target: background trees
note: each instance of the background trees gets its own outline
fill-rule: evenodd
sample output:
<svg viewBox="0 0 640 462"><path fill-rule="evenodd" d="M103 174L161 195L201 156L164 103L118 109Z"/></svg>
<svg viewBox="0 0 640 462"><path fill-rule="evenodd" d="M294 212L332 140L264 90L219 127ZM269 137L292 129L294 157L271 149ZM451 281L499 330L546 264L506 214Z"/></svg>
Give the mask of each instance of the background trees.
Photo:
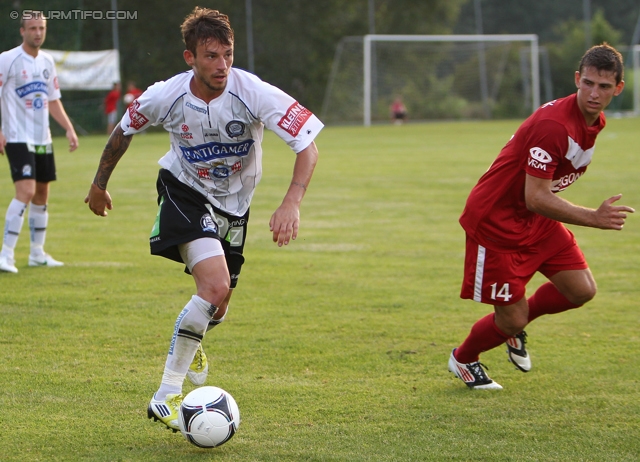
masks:
<svg viewBox="0 0 640 462"><path fill-rule="evenodd" d="M363 35L369 32L369 0L252 0L255 61L256 74L293 95L314 112L320 111L336 47L342 37ZM132 78L142 88L186 69L179 27L184 17L198 4L219 9L230 16L236 35L235 66L248 68L245 2L238 0L218 0L214 3L195 0L158 0L151 2L132 0L118 0L118 9L137 13L137 20L118 21L123 82ZM481 0L483 31L490 34L511 33L536 33L549 51L554 98L572 91L571 71L585 48L583 0L540 0L534 1ZM428 34L475 33L474 0L373 0L375 16L375 32L381 34ZM640 13L640 4L634 0L591 0L592 21L591 30L593 44L605 40L615 45L629 45ZM87 19L83 20L50 20L46 47L53 49L93 50L113 47L111 21ZM19 23L9 17L10 11L27 9L60 10L88 10L107 11L111 3L103 0L53 0L43 1L13 0L10 6L3 6L0 12L0 49L6 50L20 43ZM90 98L82 92L65 92L65 101Z"/></svg>

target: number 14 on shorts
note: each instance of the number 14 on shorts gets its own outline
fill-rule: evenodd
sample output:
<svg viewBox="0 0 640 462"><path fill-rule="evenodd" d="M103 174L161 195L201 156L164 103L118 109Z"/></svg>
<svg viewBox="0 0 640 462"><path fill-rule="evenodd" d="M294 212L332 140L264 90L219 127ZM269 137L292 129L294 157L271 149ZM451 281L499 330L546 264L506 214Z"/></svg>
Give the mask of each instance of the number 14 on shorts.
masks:
<svg viewBox="0 0 640 462"><path fill-rule="evenodd" d="M505 283L498 289L498 283L494 283L490 285L491 289L491 299L494 300L502 299L504 302L508 302L512 297L510 290L509 283Z"/></svg>

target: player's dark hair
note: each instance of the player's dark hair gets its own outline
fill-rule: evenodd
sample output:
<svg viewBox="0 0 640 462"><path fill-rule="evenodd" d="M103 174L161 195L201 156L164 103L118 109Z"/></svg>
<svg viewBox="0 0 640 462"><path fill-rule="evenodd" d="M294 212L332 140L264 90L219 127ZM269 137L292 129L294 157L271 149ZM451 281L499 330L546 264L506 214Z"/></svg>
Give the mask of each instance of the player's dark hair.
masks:
<svg viewBox="0 0 640 462"><path fill-rule="evenodd" d="M213 40L227 46L233 45L234 39L234 32L230 24L228 16L217 11L207 8L195 7L192 13L187 16L181 26L181 31L186 48L195 56L197 46L202 43L206 43Z"/></svg>
<svg viewBox="0 0 640 462"><path fill-rule="evenodd" d="M583 56L580 62L579 71L582 74L583 69L587 67L593 67L599 71L603 71L614 72L616 77L616 84L619 84L624 78L623 56L614 48L605 42L602 44L591 47Z"/></svg>

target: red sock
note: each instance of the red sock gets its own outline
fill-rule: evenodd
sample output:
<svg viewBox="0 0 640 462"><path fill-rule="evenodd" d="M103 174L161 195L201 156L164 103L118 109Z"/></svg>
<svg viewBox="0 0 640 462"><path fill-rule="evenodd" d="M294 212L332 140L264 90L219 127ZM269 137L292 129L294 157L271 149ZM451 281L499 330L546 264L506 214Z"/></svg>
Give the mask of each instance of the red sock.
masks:
<svg viewBox="0 0 640 462"><path fill-rule="evenodd" d="M495 324L493 312L477 321L473 326L470 333L463 343L456 349L454 357L461 363L472 363L478 361L480 353L494 348L500 345L512 336L504 334Z"/></svg>
<svg viewBox="0 0 640 462"><path fill-rule="evenodd" d="M528 299L529 310L528 321L530 322L542 315L559 313L571 309L577 308L583 305L576 305L572 303L562 294L558 290L553 283L547 282L538 288L536 292Z"/></svg>

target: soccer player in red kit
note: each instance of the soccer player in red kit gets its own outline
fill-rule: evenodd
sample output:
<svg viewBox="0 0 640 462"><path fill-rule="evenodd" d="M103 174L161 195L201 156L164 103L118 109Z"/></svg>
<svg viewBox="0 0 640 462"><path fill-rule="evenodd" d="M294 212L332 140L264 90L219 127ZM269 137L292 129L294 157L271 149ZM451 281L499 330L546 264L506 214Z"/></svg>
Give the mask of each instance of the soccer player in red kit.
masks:
<svg viewBox="0 0 640 462"><path fill-rule="evenodd" d="M567 188L585 173L593 155L596 137L606 124L603 110L624 88L622 55L614 48L605 43L591 48L585 53L575 74L576 93L547 103L534 112L520 127L470 193L460 221L466 233L466 255L461 297L494 306L494 312L476 322L464 342L452 351L447 368L472 389L502 389L500 385L488 377L479 360L479 355L506 342L509 359L519 370L526 372L531 369L531 361L525 347L526 335L523 329L532 321L541 315L557 313L582 306L596 295L596 284L584 257L572 234L562 223L605 229L621 230L628 213L635 212L631 207L616 205L621 195L608 198L596 209L575 205L555 194ZM525 298L525 287L537 270L549 279L529 299Z"/></svg>

